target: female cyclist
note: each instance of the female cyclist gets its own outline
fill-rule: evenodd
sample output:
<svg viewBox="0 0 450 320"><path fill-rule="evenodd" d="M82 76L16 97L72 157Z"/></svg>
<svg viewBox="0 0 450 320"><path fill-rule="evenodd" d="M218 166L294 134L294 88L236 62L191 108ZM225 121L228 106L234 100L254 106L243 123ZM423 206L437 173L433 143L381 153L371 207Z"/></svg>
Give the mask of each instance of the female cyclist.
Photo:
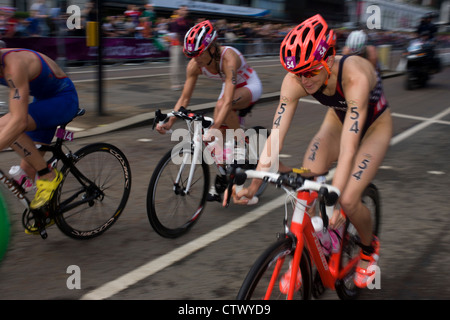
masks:
<svg viewBox="0 0 450 320"><path fill-rule="evenodd" d="M272 167L276 167L279 153L297 107L300 98L310 95L329 108L318 132L311 141L303 160L303 166L316 173L324 173L329 169L333 162L338 161L332 184L341 191L339 203L360 235L362 250L354 281L357 286L364 287L372 273L368 271L368 267L377 263L380 242L372 234L371 218L368 210L361 201L362 193L373 178L387 151L392 133L392 120L383 92L380 76L369 61L358 56L335 56L335 34L320 15L315 15L300 24L289 32L281 44L280 53L281 64L288 71L281 86L280 102L275 114L272 132L267 141L258 166L257 170L271 170L270 166L265 164L270 162ZM254 179L249 187L232 196L235 202L245 204L255 193L262 181ZM330 222L331 227L338 228L344 221L336 208ZM270 150L273 133L277 128L279 139L279 150Z"/></svg>
<svg viewBox="0 0 450 320"><path fill-rule="evenodd" d="M210 21L206 20L195 25L185 34L183 53L191 59L187 65L186 78L183 90L173 110L178 110L181 106L186 107L188 106L198 78L202 74L209 78L223 81L222 89L214 110L214 124L210 129L219 129L223 123L231 129L239 129L240 125L238 114L233 111L240 110L241 117L249 112L254 104L260 97L262 93L262 84L255 70L250 67L241 53L233 47L219 45L217 41L217 33ZM156 125L156 131L164 133L171 128L177 118L172 118L163 125ZM220 201L220 197L215 191L213 186L208 197L208 201ZM205 137L206 142L212 137ZM209 130L210 134L216 130Z"/></svg>

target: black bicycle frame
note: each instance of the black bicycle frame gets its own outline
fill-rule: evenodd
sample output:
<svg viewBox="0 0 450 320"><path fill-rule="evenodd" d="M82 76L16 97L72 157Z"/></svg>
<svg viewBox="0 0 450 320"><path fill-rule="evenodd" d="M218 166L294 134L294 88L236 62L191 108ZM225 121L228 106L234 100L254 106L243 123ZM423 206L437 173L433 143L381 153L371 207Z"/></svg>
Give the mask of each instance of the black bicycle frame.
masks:
<svg viewBox="0 0 450 320"><path fill-rule="evenodd" d="M92 201L98 197L99 195L104 196L103 192L89 179L82 174L76 167L71 158L73 155L71 152L69 156L63 153L62 147L63 139L58 138L54 145L42 145L38 150L47 152L48 151L52 153L52 157L47 161L50 165L54 160L62 161L63 165L69 168L69 170L78 181L82 187L79 192L76 193L72 196L60 204L59 207L55 207L55 215L61 214L70 210L82 204ZM92 190L89 192L92 196L73 203L71 202L78 197L78 195L84 192L90 189Z"/></svg>

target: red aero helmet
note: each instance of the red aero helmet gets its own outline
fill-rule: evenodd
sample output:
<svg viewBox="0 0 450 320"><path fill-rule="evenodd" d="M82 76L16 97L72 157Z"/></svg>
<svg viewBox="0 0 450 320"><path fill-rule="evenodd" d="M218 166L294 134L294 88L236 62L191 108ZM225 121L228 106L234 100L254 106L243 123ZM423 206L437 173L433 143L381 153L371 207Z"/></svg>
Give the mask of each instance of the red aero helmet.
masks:
<svg viewBox="0 0 450 320"><path fill-rule="evenodd" d="M198 56L204 52L217 37L217 33L209 20L207 20L197 24L188 31L185 36L184 40L184 44L183 51L186 56L191 58Z"/></svg>
<svg viewBox="0 0 450 320"><path fill-rule="evenodd" d="M303 72L320 64L322 60L326 58L329 50L331 49L334 56L335 52L336 35L328 26L324 19L318 14L301 23L290 31L283 41L280 48L280 61L283 67L289 72L296 74Z"/></svg>

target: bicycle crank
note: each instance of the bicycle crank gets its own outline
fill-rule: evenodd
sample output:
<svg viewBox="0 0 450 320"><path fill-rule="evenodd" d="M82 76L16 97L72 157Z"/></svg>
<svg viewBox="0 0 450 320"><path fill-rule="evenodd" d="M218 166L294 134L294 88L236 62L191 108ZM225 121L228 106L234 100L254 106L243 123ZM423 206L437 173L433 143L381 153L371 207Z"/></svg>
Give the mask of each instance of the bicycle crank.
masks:
<svg viewBox="0 0 450 320"><path fill-rule="evenodd" d="M325 292L325 288L322 282L320 275L317 270L316 270L313 282L312 290L312 294L315 299L318 299Z"/></svg>
<svg viewBox="0 0 450 320"><path fill-rule="evenodd" d="M24 211L22 219L22 223L24 227L26 232L30 234L39 234L42 239L46 239L48 236L46 229L46 227L53 225L54 220L50 218L49 211L47 206L36 210L28 210L28 209Z"/></svg>

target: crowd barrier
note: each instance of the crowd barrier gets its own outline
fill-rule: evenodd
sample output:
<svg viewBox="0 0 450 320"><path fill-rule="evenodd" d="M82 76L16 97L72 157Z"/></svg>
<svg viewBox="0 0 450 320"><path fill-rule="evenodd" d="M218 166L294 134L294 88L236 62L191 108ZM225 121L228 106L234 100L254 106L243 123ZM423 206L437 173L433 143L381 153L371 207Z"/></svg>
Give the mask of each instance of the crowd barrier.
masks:
<svg viewBox="0 0 450 320"><path fill-rule="evenodd" d="M68 61L93 61L97 59L97 47L93 46L87 46L85 37L31 37L27 38L16 38L4 39L7 47L12 48L25 48L35 50L43 53L47 55L52 59L63 58ZM169 58L169 50L161 41L150 39L122 38L104 38L102 42L103 59L108 60L155 60ZM221 45L230 45L236 48L246 56L253 56L276 55L279 53L279 48L281 41L261 39L250 39L229 43L221 39L220 40Z"/></svg>
<svg viewBox="0 0 450 320"><path fill-rule="evenodd" d="M82 37L32 37L28 38L18 38L4 39L7 47L12 48L25 48L37 51L45 54L55 60L59 58L64 58L68 61L92 61L97 59L98 47L86 45L86 38ZM102 42L103 59L112 60L157 59L166 58L170 55L167 50L162 50L151 40L146 39L124 38L104 38Z"/></svg>
<svg viewBox="0 0 450 320"><path fill-rule="evenodd" d="M97 59L98 48L94 46L87 46L85 37L32 37L28 38L18 38L4 39L8 48L26 48L38 51L43 53L55 60L63 59L69 63L74 63L95 62ZM137 61L150 61L165 60L169 59L169 52L168 48L163 41L156 39L116 38L106 38L102 40L103 59L107 61L118 62ZM281 40L276 38L270 39L257 38L253 39L243 39L233 42L228 42L224 39L219 39L219 43L224 46L228 45L237 48L245 57L274 56L278 56ZM378 55L383 70L395 70L400 62L403 50L396 48L391 45L387 44L377 46ZM437 50L438 54L443 57L445 61L445 65L448 65L450 52L450 48L446 47Z"/></svg>

